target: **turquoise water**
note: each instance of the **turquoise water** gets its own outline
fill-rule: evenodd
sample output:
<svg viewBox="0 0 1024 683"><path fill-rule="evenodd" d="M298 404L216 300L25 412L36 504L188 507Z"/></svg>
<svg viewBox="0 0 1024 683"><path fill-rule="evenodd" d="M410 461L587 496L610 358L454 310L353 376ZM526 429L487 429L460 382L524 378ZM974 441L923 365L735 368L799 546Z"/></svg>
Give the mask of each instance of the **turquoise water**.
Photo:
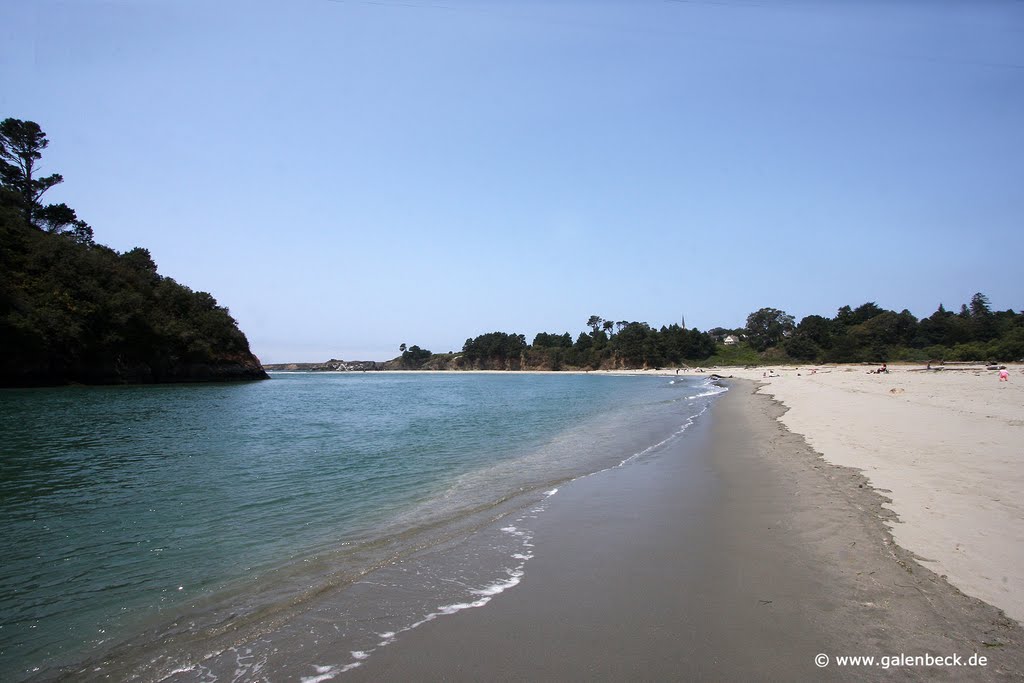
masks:
<svg viewBox="0 0 1024 683"><path fill-rule="evenodd" d="M123 671L145 671L148 679L202 679L189 665L231 626L231 641L264 639L331 599L336 611L362 589L358 583L367 573L440 544L455 544L511 511L537 507L561 482L627 461L679 433L715 391L694 380L579 375L335 374L279 374L269 382L192 386L62 388L0 391L0 506L4 560L0 568L0 679L50 678L67 666L114 651ZM488 542L495 558L460 563L458 572L478 573L483 586L495 571L521 572L528 555L505 548L527 532L507 528ZM444 580L403 587L409 598L387 604L399 630L421 618L425 606L450 598L433 592ZM518 569L499 567L505 557L517 557ZM175 643L176 655L156 655L168 643ZM379 594L363 602L372 606L385 601Z"/></svg>

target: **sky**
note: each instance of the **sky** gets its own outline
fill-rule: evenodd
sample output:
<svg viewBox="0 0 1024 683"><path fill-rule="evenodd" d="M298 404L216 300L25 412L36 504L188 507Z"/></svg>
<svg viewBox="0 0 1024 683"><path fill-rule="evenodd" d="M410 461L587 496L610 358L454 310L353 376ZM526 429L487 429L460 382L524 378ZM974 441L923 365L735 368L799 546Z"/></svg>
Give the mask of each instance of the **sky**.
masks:
<svg viewBox="0 0 1024 683"><path fill-rule="evenodd" d="M697 327L741 327L750 312L770 305L800 318L866 302L927 317L941 304L955 309L980 290L998 310L1024 309L1024 2L1017 0L909 1L773 0L277 0L9 0L0 4L0 116L37 121L50 138L41 171L66 178L44 200L69 204L94 228L96 240L119 251L146 246L164 275L212 295L232 312L263 363L392 359L402 342L445 353L486 331L580 333L589 317Z"/></svg>

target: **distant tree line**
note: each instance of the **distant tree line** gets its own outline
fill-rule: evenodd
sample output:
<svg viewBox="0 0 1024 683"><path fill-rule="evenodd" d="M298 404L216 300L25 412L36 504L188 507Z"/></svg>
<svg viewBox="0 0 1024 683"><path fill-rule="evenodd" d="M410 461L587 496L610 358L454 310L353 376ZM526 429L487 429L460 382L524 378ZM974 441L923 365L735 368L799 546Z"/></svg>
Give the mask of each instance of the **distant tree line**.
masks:
<svg viewBox="0 0 1024 683"><path fill-rule="evenodd" d="M183 381L262 378L266 376L233 318L208 292L196 292L158 273L149 251L139 246L122 254L94 242L92 229L66 204L42 204L42 195L64 179L58 173L40 178L37 164L49 142L37 123L8 118L0 123L0 386L54 384Z"/></svg>
<svg viewBox="0 0 1024 683"><path fill-rule="evenodd" d="M672 325L656 329L644 322L608 321L596 315L589 318L586 330L573 339L570 333L539 332L530 345L523 334L491 332L466 340L461 353L435 354L418 347L402 348L403 353L390 367L446 369L540 370L653 368L691 364L724 365L790 362L818 362L841 363L910 361L1007 361L1024 359L1024 314L1008 311L992 311L988 298L979 292L955 314L940 305L933 315L919 320L908 311L893 312L869 302L855 308L843 305L832 319L812 314L799 321L779 308L763 308L750 314L743 328L730 329L718 327L705 332Z"/></svg>
<svg viewBox="0 0 1024 683"><path fill-rule="evenodd" d="M697 330L687 330L675 325L655 329L646 323L621 321L617 322L606 321L598 316L591 316L588 322L589 332L581 332L574 342L570 333L538 333L531 344L527 343L525 335L516 333L490 332L466 340L461 353L440 355L421 350L428 357L419 363L419 367L433 367L439 369L543 370L580 369L652 368L700 361L708 358L715 352L716 344L711 335ZM412 346L406 350L402 344L403 355L396 360L399 367L410 368Z"/></svg>
<svg viewBox="0 0 1024 683"><path fill-rule="evenodd" d="M832 319L812 314L795 324L793 317L776 309L761 309L748 317L744 332L749 345L764 355L813 362L950 361L988 360L1007 361L1024 359L1024 315L1010 310L993 312L988 297L977 292L968 304L963 304L958 312L948 311L941 303L931 316L919 320L906 309L898 312L883 309L871 301L855 308L843 305Z"/></svg>

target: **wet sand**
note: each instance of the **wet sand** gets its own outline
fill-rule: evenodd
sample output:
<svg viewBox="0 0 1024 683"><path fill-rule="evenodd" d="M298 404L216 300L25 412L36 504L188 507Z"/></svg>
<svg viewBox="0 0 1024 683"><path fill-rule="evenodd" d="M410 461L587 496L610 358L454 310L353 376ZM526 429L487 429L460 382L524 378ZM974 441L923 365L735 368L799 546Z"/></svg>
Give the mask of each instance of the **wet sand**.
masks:
<svg viewBox="0 0 1024 683"><path fill-rule="evenodd" d="M710 412L669 448L629 465L578 480L562 487L536 525L535 554L520 585L495 597L490 604L429 622L374 653L362 666L338 677L350 681L449 680L1020 680L1024 675L1024 629L993 607L959 592L894 544L883 519L892 514L857 471L831 465L776 420L784 409L746 382L737 380ZM837 667L836 655L960 655L965 660L975 653L989 658L987 667ZM819 653L830 656L830 665L819 669L814 660Z"/></svg>

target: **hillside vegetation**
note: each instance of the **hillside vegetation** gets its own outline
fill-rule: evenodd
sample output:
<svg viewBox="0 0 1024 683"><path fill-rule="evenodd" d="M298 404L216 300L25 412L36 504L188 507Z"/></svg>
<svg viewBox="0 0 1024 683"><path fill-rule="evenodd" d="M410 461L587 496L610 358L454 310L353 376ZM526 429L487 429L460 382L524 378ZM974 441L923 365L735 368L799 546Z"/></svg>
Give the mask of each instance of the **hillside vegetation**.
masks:
<svg viewBox="0 0 1024 683"><path fill-rule="evenodd" d="M1010 310L993 312L988 297L978 292L956 314L941 305L927 318L918 319L905 309L898 313L869 302L855 308L843 305L832 319L813 314L804 318L796 325L792 317L777 309L761 309L748 316L746 328L740 331L749 345L766 360L791 360L815 362L968 361L1012 361L1024 358L1024 315Z"/></svg>
<svg viewBox="0 0 1024 683"><path fill-rule="evenodd" d="M644 322L611 322L594 315L586 322L591 331L581 333L574 341L570 334L539 333L530 345L523 334L494 332L466 340L461 353L434 354L417 346L401 346L402 356L381 365L380 369L497 370L619 369L671 367L690 364L713 365L750 365L776 363L876 363L880 362L1009 361L1024 359L1024 315L1012 310L993 312L986 296L979 292L955 314L940 306L931 316L919 320L907 310L895 313L868 302L855 309L844 305L832 319L813 314L798 322L782 310L766 307L748 315L746 327L734 329L717 328L704 332L673 325L656 329ZM735 343L723 343L730 336Z"/></svg>
<svg viewBox="0 0 1024 683"><path fill-rule="evenodd" d="M0 123L0 386L26 386L77 383L97 384L259 379L267 377L235 320L209 293L194 291L161 274L146 248L136 248L121 254L94 241L92 228L64 204L42 205L41 195L64 179L58 174L39 178L35 167L49 141L35 122L7 119Z"/></svg>
<svg viewBox="0 0 1024 683"><path fill-rule="evenodd" d="M402 355L386 364L384 369L519 370L623 369L682 365L708 358L714 353L716 346L713 336L695 329L687 330L675 324L656 329L643 322L607 321L592 315L588 324L592 331L580 333L575 341L569 333L538 333L530 345L523 334L494 332L466 340L461 353L434 354L417 346L401 347Z"/></svg>

